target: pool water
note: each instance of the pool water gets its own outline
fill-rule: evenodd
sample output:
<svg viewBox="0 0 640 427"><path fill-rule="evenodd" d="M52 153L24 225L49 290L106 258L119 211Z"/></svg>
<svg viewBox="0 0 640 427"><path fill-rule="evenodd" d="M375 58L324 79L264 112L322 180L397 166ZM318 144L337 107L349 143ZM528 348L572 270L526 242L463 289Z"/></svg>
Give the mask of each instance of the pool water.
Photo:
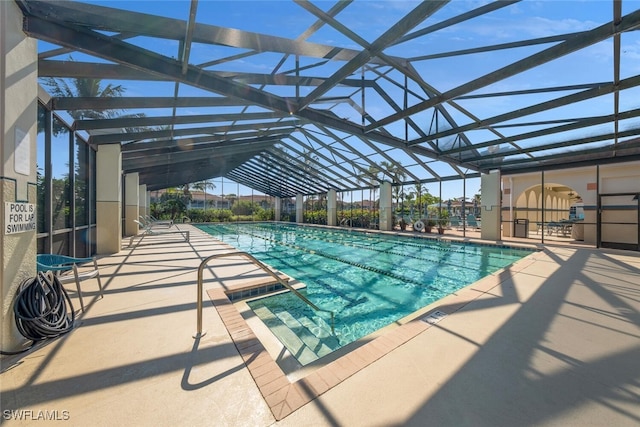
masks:
<svg viewBox="0 0 640 427"><path fill-rule="evenodd" d="M300 291L318 307L334 313L334 329L332 333L330 313L315 311L290 292L269 296L248 302L251 308L300 362L304 365L382 328L532 253L532 250L393 235L318 227L309 227L284 223L199 224L202 230L239 250L247 252L266 264L305 284L307 289Z"/></svg>

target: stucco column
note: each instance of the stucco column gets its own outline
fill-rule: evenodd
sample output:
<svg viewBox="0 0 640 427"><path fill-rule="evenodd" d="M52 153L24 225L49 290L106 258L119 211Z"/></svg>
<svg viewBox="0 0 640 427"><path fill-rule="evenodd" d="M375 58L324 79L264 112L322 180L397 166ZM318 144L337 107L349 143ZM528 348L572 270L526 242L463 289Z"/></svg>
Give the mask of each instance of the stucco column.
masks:
<svg viewBox="0 0 640 427"><path fill-rule="evenodd" d="M148 199L147 188L146 184L141 184L143 185L139 185L138 193L139 197L138 206L139 204L139 215L144 217L148 216L148 205L147 203Z"/></svg>
<svg viewBox="0 0 640 427"><path fill-rule="evenodd" d="M296 197L296 222L299 223L303 223L303 195L301 194L297 194Z"/></svg>
<svg viewBox="0 0 640 427"><path fill-rule="evenodd" d="M502 213L502 221L504 225L502 232L502 236L507 237L511 237L513 228L514 206L515 201L514 199L515 195L514 193L515 191L514 186L513 177L509 176L509 177L504 179L503 197L502 204L503 202ZM483 189L481 193L484 193Z"/></svg>
<svg viewBox="0 0 640 427"><path fill-rule="evenodd" d="M274 216L275 221L280 221L281 219L281 198L277 196L275 197Z"/></svg>
<svg viewBox="0 0 640 427"><path fill-rule="evenodd" d="M139 174L137 173L129 173L125 175L125 235L129 236L137 234L139 230L139 226L134 220L139 221L140 212L139 207L140 196L139 193Z"/></svg>
<svg viewBox="0 0 640 427"><path fill-rule="evenodd" d="M121 148L120 144L104 144L99 146L96 156L96 188L97 192L96 197L97 254L112 254L120 251L122 239L121 210Z"/></svg>
<svg viewBox="0 0 640 427"><path fill-rule="evenodd" d="M380 188L379 209L380 225L379 229L383 231L391 231L393 228L392 196L391 183L385 181L381 183Z"/></svg>
<svg viewBox="0 0 640 427"><path fill-rule="evenodd" d="M332 226L337 226L337 194L335 189L330 189L327 194L327 225Z"/></svg>
<svg viewBox="0 0 640 427"><path fill-rule="evenodd" d="M494 170L487 174L482 174L481 179L481 238L487 240L501 240L501 178L498 170Z"/></svg>
<svg viewBox="0 0 640 427"><path fill-rule="evenodd" d="M151 195L150 191L147 191L146 194L146 214L147 216L151 216Z"/></svg>
<svg viewBox="0 0 640 427"><path fill-rule="evenodd" d="M19 351L23 345L29 343L16 329L13 313L14 296L21 282L36 275L36 199L37 99L37 40L27 38L22 31L22 15L15 2L0 1L0 137L2 161L0 165L0 188L2 228L0 243L2 262L0 266L0 290L2 297L2 310L0 314L0 351Z"/></svg>

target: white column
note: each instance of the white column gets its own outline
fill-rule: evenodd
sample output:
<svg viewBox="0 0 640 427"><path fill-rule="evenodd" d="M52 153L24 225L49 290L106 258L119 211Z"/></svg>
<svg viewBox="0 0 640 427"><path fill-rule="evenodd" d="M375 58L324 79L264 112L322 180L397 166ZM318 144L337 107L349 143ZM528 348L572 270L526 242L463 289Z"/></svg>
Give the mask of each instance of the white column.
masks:
<svg viewBox="0 0 640 427"><path fill-rule="evenodd" d="M275 221L280 221L281 219L281 198L277 196L276 195L275 200L274 213Z"/></svg>
<svg viewBox="0 0 640 427"><path fill-rule="evenodd" d="M380 230L385 231L391 231L393 228L392 196L391 182L383 181L380 186L379 210L380 224Z"/></svg>
<svg viewBox="0 0 640 427"><path fill-rule="evenodd" d="M512 235L514 217L515 193L515 184L512 176L501 178L502 184L502 205L505 209L502 213L501 217L504 225L502 232L502 237L511 237ZM483 195L485 191L481 189Z"/></svg>
<svg viewBox="0 0 640 427"><path fill-rule="evenodd" d="M148 201L149 197L147 192L147 188L146 184L141 184L143 185L139 185L138 193L139 195L139 215L143 216L144 217L148 216Z"/></svg>
<svg viewBox="0 0 640 427"><path fill-rule="evenodd" d="M36 177L37 103L38 74L37 41L26 37L22 30L22 13L15 2L0 1L0 145L0 155L2 159L0 166L0 216L3 230L0 234L1 253L0 274L0 290L2 297L2 310L0 314L0 351L18 351L26 342L15 326L13 304L16 291L22 281L36 275L36 223L35 214L37 199Z"/></svg>
<svg viewBox="0 0 640 427"><path fill-rule="evenodd" d="M121 144L104 144L99 146L96 156L96 200L97 254L112 254L120 251L122 239L121 210Z"/></svg>
<svg viewBox="0 0 640 427"><path fill-rule="evenodd" d="M337 195L336 190L330 189L327 194L327 225L332 226L337 226Z"/></svg>
<svg viewBox="0 0 640 427"><path fill-rule="evenodd" d="M297 194L296 197L296 222L299 223L303 223L303 195L301 194Z"/></svg>
<svg viewBox="0 0 640 427"><path fill-rule="evenodd" d="M487 174L482 174L481 179L481 238L487 240L501 240L501 178L499 170L494 170Z"/></svg>
<svg viewBox="0 0 640 427"><path fill-rule="evenodd" d="M130 173L125 175L125 236L137 235L139 228L138 224L134 220L139 221L140 212L139 209L139 174L137 173Z"/></svg>
<svg viewBox="0 0 640 427"><path fill-rule="evenodd" d="M149 216L151 215L151 196L150 191L147 191L146 194L146 215Z"/></svg>

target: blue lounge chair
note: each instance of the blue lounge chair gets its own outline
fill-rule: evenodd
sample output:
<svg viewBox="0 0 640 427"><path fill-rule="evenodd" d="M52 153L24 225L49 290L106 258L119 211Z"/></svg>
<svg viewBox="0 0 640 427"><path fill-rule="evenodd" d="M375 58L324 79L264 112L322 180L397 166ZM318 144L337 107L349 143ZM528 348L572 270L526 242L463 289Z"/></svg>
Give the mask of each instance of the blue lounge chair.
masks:
<svg viewBox="0 0 640 427"><path fill-rule="evenodd" d="M99 273L97 262L95 258L76 258L62 255L50 254L37 254L37 272L51 271L56 275L62 284L75 282L82 311L85 311L80 284L81 281L87 280L93 278L97 278L101 299L103 296L103 290ZM83 265L93 263L93 268L86 268ZM79 270L79 265L84 267Z"/></svg>
<svg viewBox="0 0 640 427"><path fill-rule="evenodd" d="M476 218L473 214L469 214L466 219L467 225L467 226L471 228L479 229L481 228Z"/></svg>
<svg viewBox="0 0 640 427"><path fill-rule="evenodd" d="M451 228L455 228L454 227L458 230L462 228L460 216L453 216L450 218L450 222Z"/></svg>

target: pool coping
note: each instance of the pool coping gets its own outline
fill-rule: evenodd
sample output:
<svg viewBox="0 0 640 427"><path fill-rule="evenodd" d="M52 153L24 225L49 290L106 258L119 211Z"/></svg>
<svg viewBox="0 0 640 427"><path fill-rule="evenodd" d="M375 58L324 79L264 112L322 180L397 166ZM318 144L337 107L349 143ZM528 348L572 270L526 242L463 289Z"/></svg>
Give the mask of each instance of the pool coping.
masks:
<svg viewBox="0 0 640 427"><path fill-rule="evenodd" d="M429 305L398 321L397 327L388 327L385 332L340 357L318 368L304 377L291 381L270 354L231 300L224 288L213 288L206 291L227 330L244 363L276 420L281 420L290 414L417 336L448 316L458 311L474 300L489 292L513 275L535 262L537 250L507 267L497 271Z"/></svg>

